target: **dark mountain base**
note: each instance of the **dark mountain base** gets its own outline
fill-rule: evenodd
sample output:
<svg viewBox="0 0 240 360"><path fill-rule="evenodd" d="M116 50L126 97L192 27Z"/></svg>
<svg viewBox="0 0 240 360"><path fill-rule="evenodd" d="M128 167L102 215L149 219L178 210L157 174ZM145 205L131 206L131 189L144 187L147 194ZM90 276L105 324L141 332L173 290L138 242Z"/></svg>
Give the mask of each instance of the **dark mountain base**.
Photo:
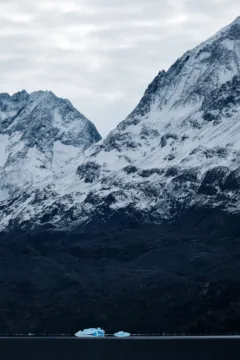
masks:
<svg viewBox="0 0 240 360"><path fill-rule="evenodd" d="M82 328L96 326L101 326L109 333L122 329L135 333L221 334L238 333L240 328L240 216L223 214L220 210L192 210L174 222L160 225L130 223L120 227L106 225L99 231L80 231L73 233L44 230L21 234L1 234L0 249L0 333L73 333Z"/></svg>

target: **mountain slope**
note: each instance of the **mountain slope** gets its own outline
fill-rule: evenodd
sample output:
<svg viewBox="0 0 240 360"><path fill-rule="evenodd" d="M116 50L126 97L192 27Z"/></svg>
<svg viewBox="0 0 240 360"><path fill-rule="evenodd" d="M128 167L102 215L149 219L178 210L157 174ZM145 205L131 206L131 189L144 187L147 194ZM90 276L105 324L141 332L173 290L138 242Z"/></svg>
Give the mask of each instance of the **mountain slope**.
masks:
<svg viewBox="0 0 240 360"><path fill-rule="evenodd" d="M94 149L87 160L101 165L101 172L98 167L97 173L101 173L97 186L91 190L96 198L100 205L111 192L112 203L109 208L113 210L130 206L143 213L147 220L151 212L151 221L160 221L179 213L179 207L187 208L197 204L215 206L225 204L228 211L237 210L238 202L235 195L233 196L231 187L224 185L233 170L237 177L239 163L239 105L240 37L240 21L238 17L234 22L208 40L179 58L167 72L160 72L150 85L136 109L100 144ZM221 199L217 196L221 193Z"/></svg>
<svg viewBox="0 0 240 360"><path fill-rule="evenodd" d="M0 94L0 143L1 155L0 172L1 176L0 191L0 197L5 197L10 198L15 195L35 186L42 187L44 180L49 179L53 180L54 174L62 172L64 167L72 158L76 158L91 145L100 140L100 136L97 131L94 125L75 109L69 101L56 97L52 92L44 91L38 91L29 95L26 91L22 91L11 96L7 94Z"/></svg>
<svg viewBox="0 0 240 360"><path fill-rule="evenodd" d="M95 222L99 223L106 222L119 211L124 211L130 216L143 218L147 221L158 223L165 219L170 219L179 214L180 209L186 210L193 206L219 206L230 212L239 210L238 192L240 159L239 124L240 42L240 17L204 43L187 52L171 66L169 70L160 72L149 86L139 104L131 114L101 142L92 147L79 157L74 157L73 161L64 166L62 173L56 173L53 179L49 178L38 186L33 186L28 193L14 201L10 218L9 211L3 213L0 222L2 229L12 222L17 226L31 222L30 226L49 222L57 227L78 227ZM45 197L39 198L38 187L44 188ZM9 208L8 200L3 206Z"/></svg>

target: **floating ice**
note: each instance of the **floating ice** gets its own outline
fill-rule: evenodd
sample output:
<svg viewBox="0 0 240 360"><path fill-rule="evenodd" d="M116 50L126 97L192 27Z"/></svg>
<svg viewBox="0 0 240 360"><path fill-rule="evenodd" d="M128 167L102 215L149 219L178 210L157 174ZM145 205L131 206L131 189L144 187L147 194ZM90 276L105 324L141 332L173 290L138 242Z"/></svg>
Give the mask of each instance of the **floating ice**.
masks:
<svg viewBox="0 0 240 360"><path fill-rule="evenodd" d="M131 334L127 332L120 331L116 333L115 332L114 336L119 337L127 337L131 336Z"/></svg>
<svg viewBox="0 0 240 360"><path fill-rule="evenodd" d="M97 337L103 337L105 335L105 331L100 328L91 328L87 329L82 330L84 331L79 331L76 333L75 334L76 337L84 337L88 336Z"/></svg>

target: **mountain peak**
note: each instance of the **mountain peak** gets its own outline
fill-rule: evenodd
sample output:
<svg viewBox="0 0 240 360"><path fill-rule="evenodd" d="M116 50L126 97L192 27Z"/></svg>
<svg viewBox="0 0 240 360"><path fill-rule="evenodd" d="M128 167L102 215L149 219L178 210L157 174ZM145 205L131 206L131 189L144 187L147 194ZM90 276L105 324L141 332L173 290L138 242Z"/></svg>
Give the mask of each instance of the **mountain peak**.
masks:
<svg viewBox="0 0 240 360"><path fill-rule="evenodd" d="M221 29L216 33L208 39L199 44L198 46L191 50L192 51L198 51L206 47L206 46L210 46L215 44L219 45L219 42L227 40L233 41L240 40L240 16L238 16L235 20L226 26ZM224 45L227 45L226 41Z"/></svg>
<svg viewBox="0 0 240 360"><path fill-rule="evenodd" d="M224 27L215 34L216 37L220 36L220 37L230 36L234 34L236 38L240 39L240 37L239 32L236 32L236 31L240 26L240 17L239 15L236 19L226 26ZM232 30L234 29L234 31L232 34ZM214 36L213 37L214 39Z"/></svg>
<svg viewBox="0 0 240 360"><path fill-rule="evenodd" d="M240 40L240 16L236 18L229 26L227 31L228 33L228 37L233 40Z"/></svg>
<svg viewBox="0 0 240 360"><path fill-rule="evenodd" d="M53 177L56 172L61 171L62 167L68 164L68 162L78 156L101 138L93 123L91 122L76 109L72 105L68 100L58 98L52 91L36 91L29 94L24 90L11 96L7 94L0 94L0 145L1 149L0 170L1 179L0 190L0 200L2 192L9 195L41 180Z"/></svg>
<svg viewBox="0 0 240 360"><path fill-rule="evenodd" d="M17 101L26 100L29 96L29 95L25 89L24 90L14 93L12 96L7 93L0 93L0 99L2 100L4 99L9 101L14 100L14 101L19 100Z"/></svg>
<svg viewBox="0 0 240 360"><path fill-rule="evenodd" d="M35 91L31 93L30 94L30 100L35 101L33 100L42 99L57 99L57 97L52 91L44 90L46 91L40 90L36 91Z"/></svg>
<svg viewBox="0 0 240 360"><path fill-rule="evenodd" d="M151 109L163 109L167 110L188 104L193 107L202 103L203 99L212 91L228 81L232 80L234 76L240 75L240 15L230 24L219 31L214 35L191 50L189 50L171 66L167 72L161 70L150 84L139 104L129 116L131 119L134 117L139 119L144 118L146 114L151 113ZM133 124L130 119L129 124Z"/></svg>
<svg viewBox="0 0 240 360"><path fill-rule="evenodd" d="M234 24L240 24L240 16L237 16L233 22L228 26L230 26Z"/></svg>
<svg viewBox="0 0 240 360"><path fill-rule="evenodd" d="M15 95L15 97L20 96L29 96L28 92L24 89L20 91L13 94L13 98Z"/></svg>

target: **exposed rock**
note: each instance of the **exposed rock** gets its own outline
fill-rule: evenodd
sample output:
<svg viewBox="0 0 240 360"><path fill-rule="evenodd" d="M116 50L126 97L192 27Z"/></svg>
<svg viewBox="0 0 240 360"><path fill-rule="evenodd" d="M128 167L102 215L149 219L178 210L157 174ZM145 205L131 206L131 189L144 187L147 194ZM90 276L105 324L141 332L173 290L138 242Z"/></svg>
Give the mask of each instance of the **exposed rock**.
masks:
<svg viewBox="0 0 240 360"><path fill-rule="evenodd" d="M216 195L221 190L224 185L225 181L226 178L229 173L229 169L226 167L221 166L209 169L205 175L201 185L199 189L199 193L205 194L208 195Z"/></svg>
<svg viewBox="0 0 240 360"><path fill-rule="evenodd" d="M89 162L78 166L77 171L77 175L79 175L80 179L85 179L83 180L87 183L92 183L98 179L100 175L101 167L100 165L94 162Z"/></svg>
<svg viewBox="0 0 240 360"><path fill-rule="evenodd" d="M240 168L237 168L229 174L222 185L222 189L225 190L230 190L235 191L240 189Z"/></svg>

